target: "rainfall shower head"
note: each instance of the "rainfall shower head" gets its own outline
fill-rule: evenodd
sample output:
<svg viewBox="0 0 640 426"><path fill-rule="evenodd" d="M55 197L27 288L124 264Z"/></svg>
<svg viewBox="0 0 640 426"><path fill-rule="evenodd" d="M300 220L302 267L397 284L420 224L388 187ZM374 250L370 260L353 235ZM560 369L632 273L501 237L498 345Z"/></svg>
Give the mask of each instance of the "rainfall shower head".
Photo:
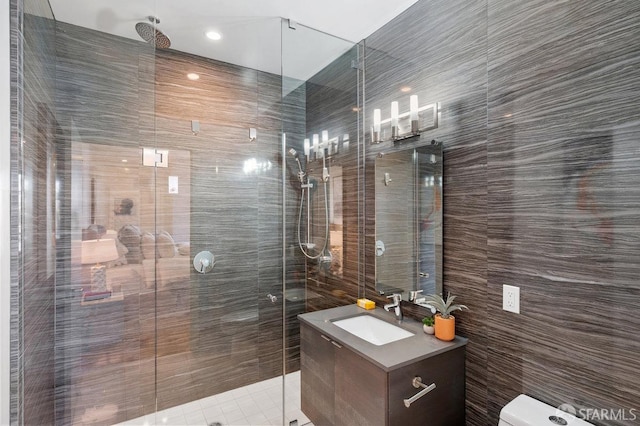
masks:
<svg viewBox="0 0 640 426"><path fill-rule="evenodd" d="M135 25L135 29L143 40L149 43L153 43L155 47L163 49L169 48L171 46L171 42L169 38L163 33L154 26L160 23L160 21L158 18L151 16L148 17L149 22L140 22Z"/></svg>

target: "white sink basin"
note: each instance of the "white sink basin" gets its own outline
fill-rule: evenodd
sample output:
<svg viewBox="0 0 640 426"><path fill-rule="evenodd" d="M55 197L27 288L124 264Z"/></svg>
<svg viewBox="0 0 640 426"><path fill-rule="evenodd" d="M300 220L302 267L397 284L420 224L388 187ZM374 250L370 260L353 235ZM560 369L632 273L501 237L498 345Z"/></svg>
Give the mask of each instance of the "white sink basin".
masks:
<svg viewBox="0 0 640 426"><path fill-rule="evenodd" d="M333 321L333 324L368 342L378 346L386 344L415 335L413 333L401 328L369 315L365 314L345 319Z"/></svg>

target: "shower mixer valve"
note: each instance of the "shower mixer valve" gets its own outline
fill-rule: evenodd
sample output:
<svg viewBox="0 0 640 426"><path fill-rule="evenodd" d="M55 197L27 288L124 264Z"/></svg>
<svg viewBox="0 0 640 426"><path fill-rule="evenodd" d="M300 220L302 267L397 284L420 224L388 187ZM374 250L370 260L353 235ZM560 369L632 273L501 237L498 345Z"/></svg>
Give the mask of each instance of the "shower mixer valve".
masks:
<svg viewBox="0 0 640 426"><path fill-rule="evenodd" d="M201 251L194 257L193 262L193 266L196 271L202 274L204 274L211 271L215 265L215 257L211 252L207 251Z"/></svg>

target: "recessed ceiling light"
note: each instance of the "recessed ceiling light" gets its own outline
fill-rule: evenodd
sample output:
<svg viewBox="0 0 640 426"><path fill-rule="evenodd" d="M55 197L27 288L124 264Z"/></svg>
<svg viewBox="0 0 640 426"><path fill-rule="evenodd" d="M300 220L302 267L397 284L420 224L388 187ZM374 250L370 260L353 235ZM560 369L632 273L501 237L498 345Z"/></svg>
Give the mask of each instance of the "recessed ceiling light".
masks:
<svg viewBox="0 0 640 426"><path fill-rule="evenodd" d="M129 161L127 159L123 159L121 160L123 163L127 163Z"/></svg>
<svg viewBox="0 0 640 426"><path fill-rule="evenodd" d="M206 37L212 40L219 40L223 37L222 36L219 32L213 31L209 31L205 33Z"/></svg>
<svg viewBox="0 0 640 426"><path fill-rule="evenodd" d="M404 86L400 88L400 91L406 93L411 91L411 87L407 86Z"/></svg>
<svg viewBox="0 0 640 426"><path fill-rule="evenodd" d="M194 81L199 79L201 77L197 74L195 73L188 73L187 76L188 79Z"/></svg>

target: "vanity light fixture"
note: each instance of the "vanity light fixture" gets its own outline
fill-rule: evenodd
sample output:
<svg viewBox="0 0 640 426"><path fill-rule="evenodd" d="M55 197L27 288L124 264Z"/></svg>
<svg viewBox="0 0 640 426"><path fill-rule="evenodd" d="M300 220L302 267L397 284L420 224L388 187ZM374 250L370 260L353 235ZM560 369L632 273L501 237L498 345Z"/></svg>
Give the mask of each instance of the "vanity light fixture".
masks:
<svg viewBox="0 0 640 426"><path fill-rule="evenodd" d="M395 138L394 139L398 137L398 130L399 110L398 102L394 101L392 102L391 103L391 120L392 138Z"/></svg>
<svg viewBox="0 0 640 426"><path fill-rule="evenodd" d="M319 146L320 148L319 141L319 135L317 134L313 134L312 137L312 150L314 157L314 158L318 156Z"/></svg>
<svg viewBox="0 0 640 426"><path fill-rule="evenodd" d="M410 95L410 113L411 133L417 133L419 128L418 117L418 95Z"/></svg>
<svg viewBox="0 0 640 426"><path fill-rule="evenodd" d="M309 138L305 138L304 141L304 152L305 158L309 158L310 148L311 150L310 142Z"/></svg>
<svg viewBox="0 0 640 426"><path fill-rule="evenodd" d="M303 144L305 157L307 162L311 162L328 158L334 155L338 154L342 151L348 151L349 147L349 134L343 134L342 139L338 136L330 138L329 131L324 130L319 134L312 134L311 138L305 138Z"/></svg>
<svg viewBox="0 0 640 426"><path fill-rule="evenodd" d="M374 109L373 124L373 141L377 143L378 142L380 142L381 122L381 110L379 109Z"/></svg>
<svg viewBox="0 0 640 426"><path fill-rule="evenodd" d="M216 31L210 30L212 31L207 31L205 34L208 39L212 40L217 41L222 39L222 34Z"/></svg>
<svg viewBox="0 0 640 426"><path fill-rule="evenodd" d="M381 116L381 109L374 109L373 116L373 124L371 130L372 143L379 143L385 140L399 141L405 139L419 136L422 131L430 130L438 128L440 105L438 102L420 107L417 94L409 96L409 111L402 113L399 110L399 103L396 101L391 102L390 113L390 117L383 120ZM427 110L432 110L432 121L430 126L422 126L420 121L424 118L422 113Z"/></svg>

